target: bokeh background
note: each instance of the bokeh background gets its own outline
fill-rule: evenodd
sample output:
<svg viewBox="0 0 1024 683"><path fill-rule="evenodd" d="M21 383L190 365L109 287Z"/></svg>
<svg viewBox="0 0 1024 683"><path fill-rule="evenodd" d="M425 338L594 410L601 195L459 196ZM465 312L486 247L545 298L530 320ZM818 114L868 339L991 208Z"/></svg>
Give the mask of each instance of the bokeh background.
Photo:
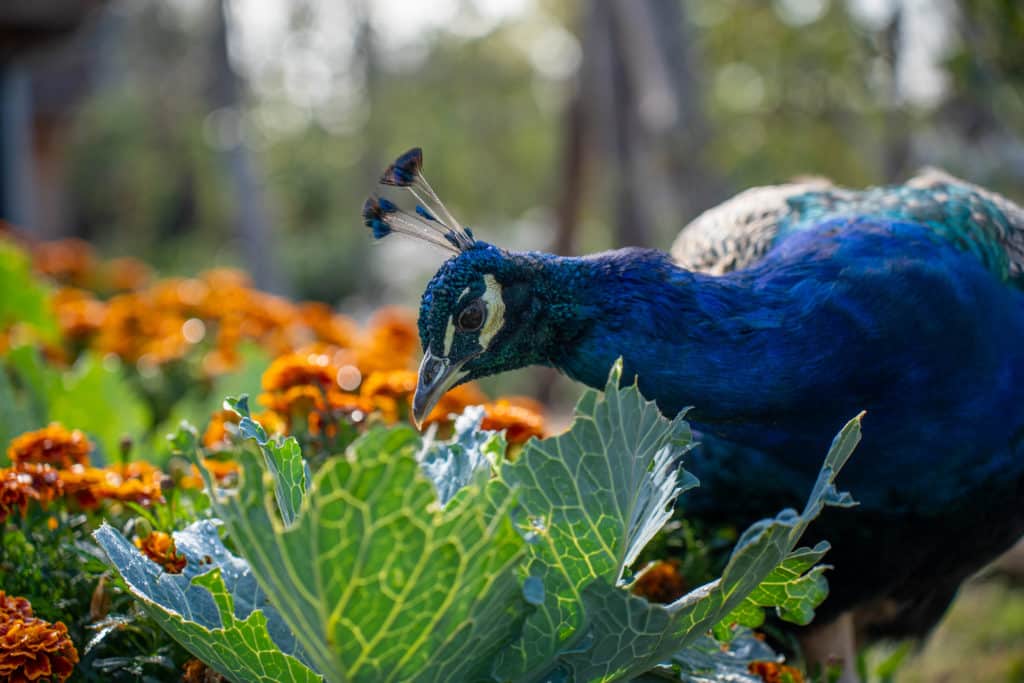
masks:
<svg viewBox="0 0 1024 683"><path fill-rule="evenodd" d="M297 298L326 301L358 317L385 303L412 305L444 255L396 238L373 244L358 215L383 166L414 144L425 149L426 175L456 216L484 239L506 247L580 253L630 244L667 248L677 231L702 211L745 187L818 174L853 187L899 181L932 164L1024 202L1024 4L1018 0L593 0L3 0L0 4L0 220L35 239L83 238L106 257L137 256L167 274L192 274L217 265L243 266L263 289ZM1024 681L1024 570L1009 560L973 584L924 652L904 661L895 677L901 681ZM575 397L576 388L533 370L498 379L504 389L541 396L559 409ZM895 646L868 653L872 669L882 680Z"/></svg>

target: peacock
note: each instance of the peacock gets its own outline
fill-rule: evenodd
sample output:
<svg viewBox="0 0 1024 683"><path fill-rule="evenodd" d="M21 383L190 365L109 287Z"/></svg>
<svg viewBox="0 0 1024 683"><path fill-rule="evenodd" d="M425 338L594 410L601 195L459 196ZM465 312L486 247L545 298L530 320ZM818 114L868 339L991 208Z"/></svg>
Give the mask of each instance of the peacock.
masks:
<svg viewBox="0 0 1024 683"><path fill-rule="evenodd" d="M854 635L920 636L939 620L962 581L1024 535L1024 211L1011 200L933 169L904 184L853 191L818 180L752 189L706 212L682 230L669 253L631 247L580 257L508 251L479 240L452 217L423 176L421 150L405 152L385 172L380 182L412 191L416 210L408 212L381 195L367 199L362 216L376 238L401 232L452 252L425 288L417 321L424 353L413 402L413 417L422 419L446 391L459 383L534 364L550 366L591 387L603 387L612 364L622 356L625 381L634 382L669 417L684 409L702 444L687 464L702 484L685 502L687 514L740 526L801 501L811 487L831 437L848 419L865 410L862 441L841 479L860 506L827 512L812 528L811 536L830 540L830 594L804 641L811 658L839 655L852 667Z"/></svg>

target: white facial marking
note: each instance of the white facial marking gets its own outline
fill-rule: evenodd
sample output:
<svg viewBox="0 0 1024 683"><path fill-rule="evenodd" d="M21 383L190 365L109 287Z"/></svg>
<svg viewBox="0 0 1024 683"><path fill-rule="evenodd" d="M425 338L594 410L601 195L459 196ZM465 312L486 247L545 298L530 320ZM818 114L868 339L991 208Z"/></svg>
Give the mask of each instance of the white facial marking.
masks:
<svg viewBox="0 0 1024 683"><path fill-rule="evenodd" d="M449 319L446 329L444 343L444 353L445 357L449 357L450 355L456 329L453 320ZM460 295L457 300L458 301L470 291L470 287L467 286Z"/></svg>
<svg viewBox="0 0 1024 683"><path fill-rule="evenodd" d="M444 343L444 357L450 357L451 349L454 337L455 329L453 322L450 319L446 328Z"/></svg>
<svg viewBox="0 0 1024 683"><path fill-rule="evenodd" d="M482 297L487 309L487 315L485 323L479 334L479 343L483 349L487 349L494 336L499 332L504 323L505 306L502 294L502 288L493 275L487 274L484 278L486 289Z"/></svg>

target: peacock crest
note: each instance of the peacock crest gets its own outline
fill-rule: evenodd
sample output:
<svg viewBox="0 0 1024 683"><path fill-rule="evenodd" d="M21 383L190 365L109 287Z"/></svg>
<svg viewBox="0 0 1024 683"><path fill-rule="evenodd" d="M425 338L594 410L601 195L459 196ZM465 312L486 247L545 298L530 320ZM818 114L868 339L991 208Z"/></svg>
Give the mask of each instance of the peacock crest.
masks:
<svg viewBox="0 0 1024 683"><path fill-rule="evenodd" d="M423 157L421 148L417 147L409 150L397 158L384 172L379 180L380 185L401 188L409 191L415 199L415 213L408 212L387 198L377 195L372 196L365 201L362 214L365 224L372 232L376 239L381 239L393 233L400 233L426 242L457 255L473 248L477 244L469 228L462 227L441 201L422 173Z"/></svg>

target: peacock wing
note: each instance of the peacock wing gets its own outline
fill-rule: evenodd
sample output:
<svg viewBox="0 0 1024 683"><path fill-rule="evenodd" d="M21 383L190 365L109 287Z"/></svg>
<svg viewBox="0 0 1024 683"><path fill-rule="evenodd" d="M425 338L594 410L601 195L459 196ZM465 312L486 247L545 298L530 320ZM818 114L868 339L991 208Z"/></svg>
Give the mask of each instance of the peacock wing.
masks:
<svg viewBox="0 0 1024 683"><path fill-rule="evenodd" d="M784 223L790 218L794 208L789 200L803 195L825 192L833 188L829 180L816 178L803 182L751 188L701 214L682 230L671 247L670 254L678 265L688 270L717 275L746 267L758 261L774 244Z"/></svg>
<svg viewBox="0 0 1024 683"><path fill-rule="evenodd" d="M1007 198L936 169L927 169L905 184L871 188L857 191L834 186L822 179L750 189L699 216L680 233L670 251L674 259L683 268L716 275L753 265L786 235L815 226L826 220L847 217L877 216L882 219L910 221L927 226L959 249L972 253L1001 279L1024 289L1024 209Z"/></svg>
<svg viewBox="0 0 1024 683"><path fill-rule="evenodd" d="M941 219L927 222L955 242L966 241L968 250L978 254L988 267L1018 287L1024 288L1024 208L1002 195L960 179L940 169L926 168L906 184L905 189L917 200L915 208L919 210L928 202L940 207Z"/></svg>

